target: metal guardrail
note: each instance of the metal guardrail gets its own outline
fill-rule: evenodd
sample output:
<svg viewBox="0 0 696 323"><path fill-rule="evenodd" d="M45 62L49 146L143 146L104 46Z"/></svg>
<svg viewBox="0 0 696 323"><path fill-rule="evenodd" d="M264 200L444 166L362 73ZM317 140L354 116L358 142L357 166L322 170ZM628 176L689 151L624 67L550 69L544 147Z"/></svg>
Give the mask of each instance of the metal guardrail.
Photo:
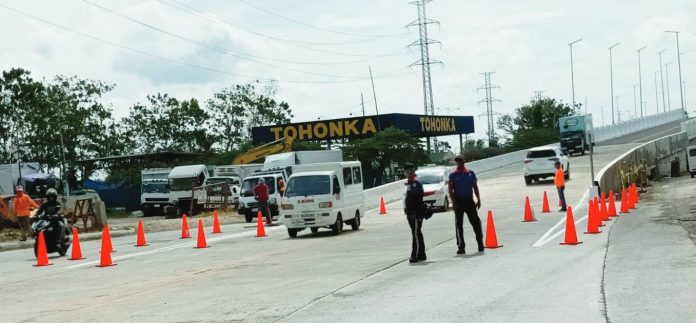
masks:
<svg viewBox="0 0 696 323"><path fill-rule="evenodd" d="M687 120L681 123L681 131L686 133L689 140L696 138L696 118L695 118Z"/></svg>
<svg viewBox="0 0 696 323"><path fill-rule="evenodd" d="M396 201L402 198L405 191L405 186L406 180L401 180L393 182L387 184L372 188L363 191L365 210L372 210L378 208L380 201L381 197L383 197L386 203Z"/></svg>
<svg viewBox="0 0 696 323"><path fill-rule="evenodd" d="M594 128L594 139L596 143L605 141L638 132L647 129L678 121L684 119L684 110L680 109L663 113L626 121L612 125Z"/></svg>

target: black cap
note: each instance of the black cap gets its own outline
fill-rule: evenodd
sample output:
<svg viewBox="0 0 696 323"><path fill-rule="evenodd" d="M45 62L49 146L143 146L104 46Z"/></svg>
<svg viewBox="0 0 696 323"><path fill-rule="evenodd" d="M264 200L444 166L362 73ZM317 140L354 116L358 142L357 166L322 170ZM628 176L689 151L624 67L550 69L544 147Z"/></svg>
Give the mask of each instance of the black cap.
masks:
<svg viewBox="0 0 696 323"><path fill-rule="evenodd" d="M464 156L462 155L458 155L453 159L456 161L460 161L458 160L465 161Z"/></svg>

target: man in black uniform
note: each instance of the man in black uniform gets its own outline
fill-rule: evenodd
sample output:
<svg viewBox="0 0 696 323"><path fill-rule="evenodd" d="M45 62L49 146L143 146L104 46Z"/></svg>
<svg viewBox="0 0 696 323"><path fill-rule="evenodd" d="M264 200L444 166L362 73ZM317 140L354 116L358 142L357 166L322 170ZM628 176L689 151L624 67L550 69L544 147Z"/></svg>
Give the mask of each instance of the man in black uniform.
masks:
<svg viewBox="0 0 696 323"><path fill-rule="evenodd" d="M408 169L407 174L408 177L405 202L405 211L412 235L412 251L409 260L410 263L414 263L426 260L425 248L423 236L421 230L424 217L425 206L423 202L423 197L424 193L422 184L416 180L416 176L415 171Z"/></svg>

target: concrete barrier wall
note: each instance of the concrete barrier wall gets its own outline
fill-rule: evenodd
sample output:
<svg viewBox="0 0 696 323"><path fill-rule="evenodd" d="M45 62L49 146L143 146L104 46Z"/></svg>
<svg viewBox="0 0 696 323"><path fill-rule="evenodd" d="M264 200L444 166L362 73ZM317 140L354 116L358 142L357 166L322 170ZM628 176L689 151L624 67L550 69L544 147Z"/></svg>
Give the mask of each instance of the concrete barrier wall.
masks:
<svg viewBox="0 0 696 323"><path fill-rule="evenodd" d="M619 193L621 189L620 172L620 166L623 161L630 162L636 164L645 161L648 165L648 175L654 174L657 179L670 176L671 164L675 159L679 159L680 165L680 174L686 173L686 149L688 141L686 132L680 132L680 133L663 137L646 143L627 152L604 167L595 177L595 181L598 181L603 192L613 191Z"/></svg>
<svg viewBox="0 0 696 323"><path fill-rule="evenodd" d="M695 118L688 120L681 123L681 131L687 133L687 136L689 140L696 138L696 118Z"/></svg>
<svg viewBox="0 0 696 323"><path fill-rule="evenodd" d="M681 120L684 118L684 112L682 109L678 109L663 113L630 120L612 125L600 127L594 129L594 141L597 143L638 132L643 130Z"/></svg>

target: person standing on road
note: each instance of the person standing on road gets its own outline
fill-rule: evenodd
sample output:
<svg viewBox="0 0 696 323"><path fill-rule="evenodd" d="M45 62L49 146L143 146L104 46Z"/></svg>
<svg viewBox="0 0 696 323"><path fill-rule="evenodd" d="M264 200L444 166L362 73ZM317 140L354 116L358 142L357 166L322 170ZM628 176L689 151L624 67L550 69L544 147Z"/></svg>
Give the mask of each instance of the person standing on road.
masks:
<svg viewBox="0 0 696 323"><path fill-rule="evenodd" d="M566 202L564 194L565 186L565 176L564 171L561 166L561 164L558 160L555 164L555 175L554 182L558 192L559 198L561 204L561 208L558 212L565 212L567 209Z"/></svg>
<svg viewBox="0 0 696 323"><path fill-rule="evenodd" d="M455 158L457 166L454 172L450 173L448 184L449 197L453 204L455 216L455 226L457 243L458 247L457 254L465 254L465 243L463 233L463 216L466 212L469 222L473 228L478 246L478 251L483 253L484 249L481 222L477 212L481 205L481 201L475 173L465 167L464 157L460 155ZM474 193L476 196L476 203L473 197Z"/></svg>
<svg viewBox="0 0 696 323"><path fill-rule="evenodd" d="M31 213L31 209L39 207L29 196L25 194L22 186L21 185L16 187L16 194L13 201L15 215L17 218L20 230L20 241L26 241L27 237L27 233L31 235L31 229L29 223L29 217Z"/></svg>
<svg viewBox="0 0 696 323"><path fill-rule="evenodd" d="M426 260L425 248L423 235L421 230L424 217L425 205L423 201L424 192L422 184L417 180L415 171L410 170L406 172L408 177L405 202L405 212L411 230L412 240L412 251L409 260L410 263L414 263Z"/></svg>
<svg viewBox="0 0 696 323"><path fill-rule="evenodd" d="M261 211L262 215L266 220L266 224L270 225L272 222L272 216L269 211L268 205L269 195L269 189L265 182L263 178L260 178L257 185L254 188L255 199L257 200L258 204L259 211Z"/></svg>

